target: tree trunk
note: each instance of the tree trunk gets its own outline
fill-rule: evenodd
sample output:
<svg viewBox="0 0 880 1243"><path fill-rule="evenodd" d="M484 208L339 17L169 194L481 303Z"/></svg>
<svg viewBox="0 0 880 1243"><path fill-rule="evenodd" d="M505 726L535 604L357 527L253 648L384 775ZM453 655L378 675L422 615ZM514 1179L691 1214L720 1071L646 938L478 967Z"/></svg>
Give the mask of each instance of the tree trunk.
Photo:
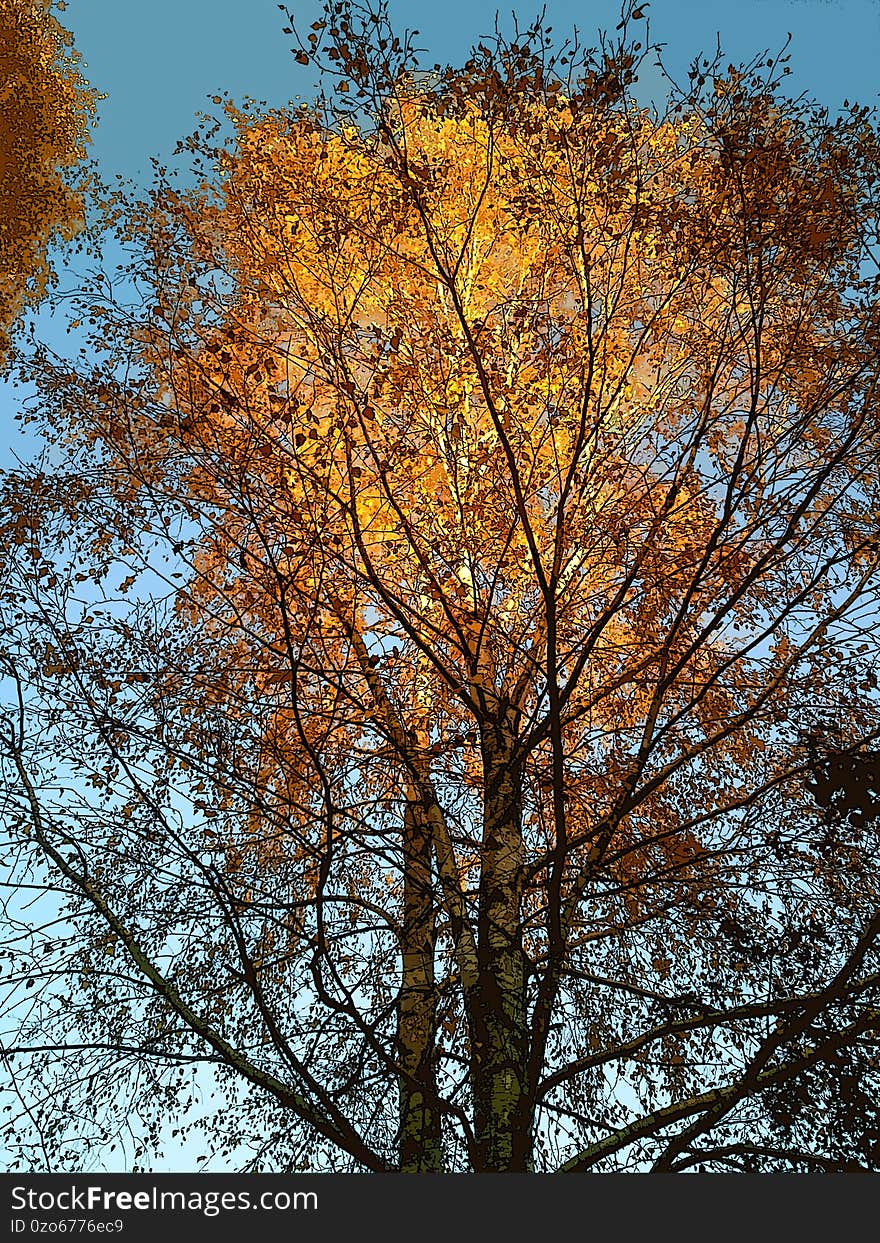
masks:
<svg viewBox="0 0 880 1243"><path fill-rule="evenodd" d="M402 982L398 1013L398 1033L400 1137L400 1170L407 1173L438 1172L442 1170L441 1131L436 1082L436 994L434 970L435 927L431 869L432 842L426 815L418 795L410 789L405 813L403 843L404 880L402 944Z"/></svg>
<svg viewBox="0 0 880 1243"><path fill-rule="evenodd" d="M484 826L478 920L479 978L471 1013L471 1063L478 1172L522 1172L531 1168L532 1129L527 1087L528 1032L526 1010L526 961L522 944L521 906L524 856L521 823L521 774L511 760L516 737L512 722L505 718L497 728L484 729L482 742L484 774Z"/></svg>

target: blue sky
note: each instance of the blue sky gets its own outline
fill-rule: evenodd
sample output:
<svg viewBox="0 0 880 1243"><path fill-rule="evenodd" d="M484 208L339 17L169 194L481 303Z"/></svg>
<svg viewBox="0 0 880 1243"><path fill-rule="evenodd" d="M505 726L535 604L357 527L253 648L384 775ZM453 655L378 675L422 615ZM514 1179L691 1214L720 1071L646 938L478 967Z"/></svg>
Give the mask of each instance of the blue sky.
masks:
<svg viewBox="0 0 880 1243"><path fill-rule="evenodd" d="M73 32L94 85L109 96L102 104L93 152L108 170L136 177L148 174L150 155L167 160L178 138L192 129L193 117L220 88L237 98L247 94L278 106L298 94L308 97L312 83L310 71L295 64L275 0L153 0L143 5L131 0L71 0L63 20ZM649 10L652 37L666 44L669 68L680 72L698 52L714 50L717 34L729 60L747 59L766 48L776 52L792 32L792 83L835 109L846 98L875 104L880 83L880 1L868 0L654 0ZM492 0L391 0L391 15L397 25L418 28L431 60L461 60L472 40L491 29L498 11L503 25L511 9ZM560 36L576 23L590 44L599 26L613 30L619 17L619 0L546 0L547 21ZM316 0L291 5L306 27L319 12ZM540 6L533 0L526 0L515 7L520 18L532 18Z"/></svg>

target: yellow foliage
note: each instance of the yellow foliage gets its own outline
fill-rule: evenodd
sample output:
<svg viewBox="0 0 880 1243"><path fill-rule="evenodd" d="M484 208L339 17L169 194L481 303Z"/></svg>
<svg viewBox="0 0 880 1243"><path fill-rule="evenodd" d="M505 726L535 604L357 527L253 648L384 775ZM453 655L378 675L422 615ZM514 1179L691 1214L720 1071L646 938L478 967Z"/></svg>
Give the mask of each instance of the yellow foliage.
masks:
<svg viewBox="0 0 880 1243"><path fill-rule="evenodd" d="M473 797L489 722L522 750L522 827L529 852L564 834L585 854L604 823L630 843L667 839L664 825L729 808L745 772L756 785L768 780L762 737L809 698L815 618L832 608L832 581L813 584L817 550L838 545L839 487L862 487L874 436L859 399L877 362L875 321L852 308L853 260L866 219L859 170L874 161L874 137L859 119L832 131L795 112L787 129L760 93L721 94L713 116L695 109L662 120L630 101L612 106L588 86L561 103L532 79L501 115L464 80L453 107L442 91L401 89L369 126L333 125L304 109L269 114L227 107L236 142L221 158L222 178L180 195L166 186L132 221L133 240L146 247L154 297L133 348L156 384L155 402L97 403L93 426L129 477L177 497L188 524L199 513L205 534L178 607L226 655L223 678L276 711L258 778L282 792L294 771L344 771L358 756L357 798L417 768ZM861 501L846 537L853 546L870 537ZM566 768L562 802L547 777L554 749ZM808 636L780 665L773 647L788 632ZM209 283L220 270L234 290L217 300Z"/></svg>
<svg viewBox="0 0 880 1243"><path fill-rule="evenodd" d="M40 302L53 276L47 250L54 236L69 239L83 226L83 197L65 174L84 157L88 126L94 110L95 96L82 77L70 34L60 26L52 11L52 0L0 0L0 364L8 351L8 334L25 307Z"/></svg>

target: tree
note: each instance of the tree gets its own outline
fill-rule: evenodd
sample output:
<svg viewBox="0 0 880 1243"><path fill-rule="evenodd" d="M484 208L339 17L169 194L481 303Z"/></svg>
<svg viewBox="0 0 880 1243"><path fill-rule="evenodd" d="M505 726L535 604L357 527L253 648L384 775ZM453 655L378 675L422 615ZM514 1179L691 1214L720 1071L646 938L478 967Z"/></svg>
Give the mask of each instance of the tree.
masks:
<svg viewBox="0 0 880 1243"><path fill-rule="evenodd" d="M70 34L60 26L51 9L65 7L47 0L0 0L0 237L0 364L9 353L8 334L25 307L37 305L45 295L54 275L46 251L51 240L58 237L69 240L83 227L83 190L64 174L82 160L96 98L82 77Z"/></svg>
<svg viewBox="0 0 880 1243"><path fill-rule="evenodd" d="M31 367L56 469L7 476L6 674L15 691L5 730L10 860L18 878L49 893L43 927L19 888L11 988L21 1027L6 1049L30 1075L8 1132L26 1161L77 1167L83 1138L110 1143L140 1113L134 1161L146 1166L169 1112L204 1126L211 1153L254 1169L542 1170L877 1169L878 906L876 803L854 817L832 790L842 772L870 786L878 728L876 688L878 280L870 246L876 226L877 130L863 108L836 119L779 89L780 60L737 68L701 61L662 117L630 97L641 50L628 31L596 52L554 47L542 24L479 44L464 68L420 72L410 40L396 38L384 14L335 0L296 52L323 65L339 101L272 113L226 106L232 139L203 127L186 145L204 175L188 190L163 177L149 200L118 205L137 296L123 304L99 276L82 300L94 334L78 366L39 351ZM206 1120L180 1102L191 1066L218 1076L224 1105Z"/></svg>

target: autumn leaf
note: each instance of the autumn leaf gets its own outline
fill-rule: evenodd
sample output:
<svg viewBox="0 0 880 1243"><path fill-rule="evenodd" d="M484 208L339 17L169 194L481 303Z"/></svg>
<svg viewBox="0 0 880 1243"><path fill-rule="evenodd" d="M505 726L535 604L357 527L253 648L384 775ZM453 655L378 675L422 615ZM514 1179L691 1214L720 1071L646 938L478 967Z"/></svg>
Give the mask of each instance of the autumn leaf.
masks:
<svg viewBox="0 0 880 1243"><path fill-rule="evenodd" d="M70 174L83 158L97 96L82 77L70 35L59 24L51 9L65 7L47 0L0 0L0 188L0 364L8 350L8 335L26 306L35 306L47 292L54 275L46 252L51 238L69 239L83 227L84 198Z"/></svg>

